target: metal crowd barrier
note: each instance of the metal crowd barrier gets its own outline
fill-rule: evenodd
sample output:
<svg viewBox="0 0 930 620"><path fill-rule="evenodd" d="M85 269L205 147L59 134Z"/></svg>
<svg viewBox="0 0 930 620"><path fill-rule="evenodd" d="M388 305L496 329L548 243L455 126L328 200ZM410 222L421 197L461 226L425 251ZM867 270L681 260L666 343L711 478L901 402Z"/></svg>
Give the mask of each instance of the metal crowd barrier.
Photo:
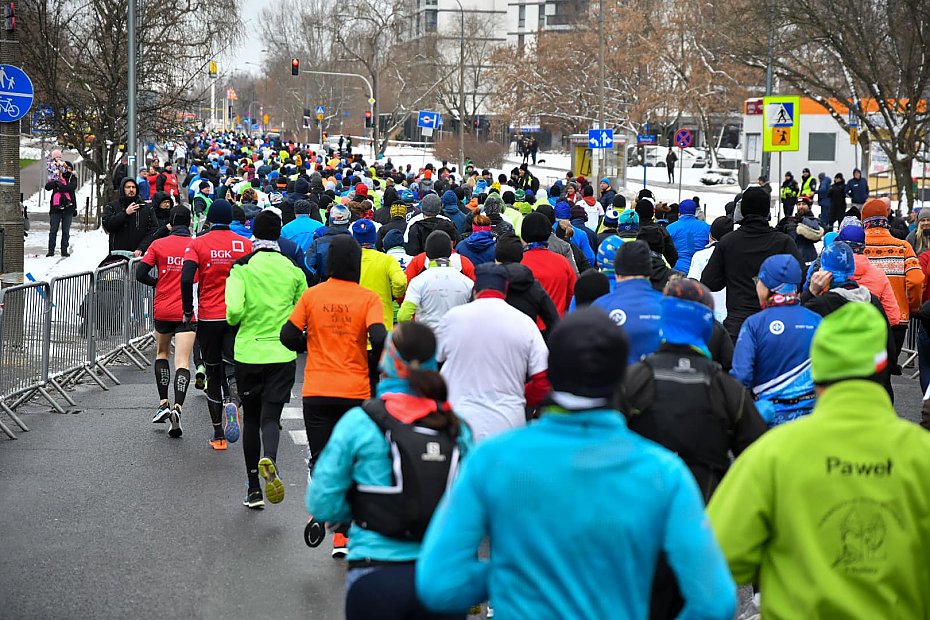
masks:
<svg viewBox="0 0 930 620"><path fill-rule="evenodd" d="M30 430L15 413L15 409L39 394L60 414L66 411L51 394L59 395L71 406L77 405L66 390L86 378L105 390L109 389L102 377L120 384L107 365L123 358L141 369L150 363L141 349L154 342L153 289L136 281L134 275L139 259L124 260L89 271L53 278L48 282L29 283L0 290L0 412L5 412L22 431ZM16 438L13 430L0 419L0 430L12 439Z"/></svg>

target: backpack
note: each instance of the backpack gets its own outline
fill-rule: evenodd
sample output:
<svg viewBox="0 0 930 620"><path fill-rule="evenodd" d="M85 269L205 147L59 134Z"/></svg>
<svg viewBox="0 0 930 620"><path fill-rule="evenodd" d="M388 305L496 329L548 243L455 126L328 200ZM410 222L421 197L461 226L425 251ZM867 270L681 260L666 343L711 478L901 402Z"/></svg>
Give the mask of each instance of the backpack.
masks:
<svg viewBox="0 0 930 620"><path fill-rule="evenodd" d="M439 502L458 471L460 455L456 437L447 430L437 430L421 424L422 419L411 424L403 423L389 413L383 399L377 398L365 401L361 407L385 435L392 464L392 485L388 487L356 484L350 492L349 498L355 523L368 530L377 532L387 537L407 541L421 541Z"/></svg>

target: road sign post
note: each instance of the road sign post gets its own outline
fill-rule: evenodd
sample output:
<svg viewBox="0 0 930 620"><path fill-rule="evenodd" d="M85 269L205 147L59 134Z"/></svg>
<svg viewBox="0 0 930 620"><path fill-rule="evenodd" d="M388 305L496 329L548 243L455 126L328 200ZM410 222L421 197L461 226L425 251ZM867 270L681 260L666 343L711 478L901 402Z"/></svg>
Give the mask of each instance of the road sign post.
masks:
<svg viewBox="0 0 930 620"><path fill-rule="evenodd" d="M681 202L682 186L683 160L683 149L691 146L693 141L693 136L690 130L686 129L681 129L674 135L674 142L680 149L679 157L678 184L678 201Z"/></svg>
<svg viewBox="0 0 930 620"><path fill-rule="evenodd" d="M795 96L763 97L763 152L774 152L799 151L800 124L800 96Z"/></svg>
<svg viewBox="0 0 930 620"><path fill-rule="evenodd" d="M19 141L20 125L19 120L27 114L33 104L34 92L31 80L18 66L20 51L15 32L6 32L0 48L0 177L4 182L0 183L0 227L3 233L2 265L0 265L4 285L16 284L22 281L24 258L23 214L20 196Z"/></svg>
<svg viewBox="0 0 930 620"><path fill-rule="evenodd" d="M647 188L647 161L645 147L649 145L655 145L657 142L657 136L654 134L643 133L637 135L637 145L642 147L643 159L643 187ZM648 123L644 129L648 132Z"/></svg>

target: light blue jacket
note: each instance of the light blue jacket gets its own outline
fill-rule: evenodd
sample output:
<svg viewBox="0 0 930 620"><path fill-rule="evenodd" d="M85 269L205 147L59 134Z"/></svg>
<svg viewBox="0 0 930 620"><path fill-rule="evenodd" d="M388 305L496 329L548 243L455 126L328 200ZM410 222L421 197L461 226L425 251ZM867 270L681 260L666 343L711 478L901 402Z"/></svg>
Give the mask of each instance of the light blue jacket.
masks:
<svg viewBox="0 0 930 620"><path fill-rule="evenodd" d="M305 255L314 239L314 234L316 230L323 227L322 223L312 218L308 215L297 215L296 218L284 226L281 231L281 236L294 241Z"/></svg>
<svg viewBox="0 0 930 620"><path fill-rule="evenodd" d="M678 456L628 430L623 415L614 410L603 409L564 414L548 410L539 422L485 441L474 451L429 526L417 567L416 584L421 602L434 611L459 612L490 597L498 617L541 620L575 618L647 619L654 570L659 553L664 551L677 577L686 604L679 618L732 620L736 610L736 587L704 513L703 503L692 475ZM478 556L483 540L490 539L489 559Z"/></svg>
<svg viewBox="0 0 930 620"><path fill-rule="evenodd" d="M709 241L710 225L691 215L682 215L678 220L667 227L668 232L678 253L679 257L673 268L687 275L694 254L705 247Z"/></svg>
<svg viewBox="0 0 930 620"><path fill-rule="evenodd" d="M354 407L345 414L336 425L330 438L315 464L311 482L306 492L306 505L308 512L318 520L330 523L352 522L351 508L347 496L353 484L387 486L392 484L391 461L387 441L376 423L359 407ZM351 523L347 561L368 559L397 562L416 560L420 551L420 543L393 539ZM378 393L410 393L406 380L383 378L379 384ZM463 422L459 442L460 452L464 458L472 444L470 429Z"/></svg>

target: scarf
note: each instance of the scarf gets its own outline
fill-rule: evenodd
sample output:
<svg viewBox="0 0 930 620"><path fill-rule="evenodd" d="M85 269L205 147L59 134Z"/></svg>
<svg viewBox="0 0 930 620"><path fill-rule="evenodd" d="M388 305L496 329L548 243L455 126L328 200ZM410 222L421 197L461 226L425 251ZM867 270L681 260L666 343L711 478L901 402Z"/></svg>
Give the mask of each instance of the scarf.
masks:
<svg viewBox="0 0 930 620"><path fill-rule="evenodd" d="M532 242L527 245L527 251L541 249L549 250L548 249L549 244L547 240L543 242Z"/></svg>
<svg viewBox="0 0 930 620"><path fill-rule="evenodd" d="M267 249L271 249L280 252L280 247L277 240L264 240L255 238L253 241L252 246L253 250Z"/></svg>
<svg viewBox="0 0 930 620"><path fill-rule="evenodd" d="M781 293L777 292L772 295L769 298L766 302L763 307L766 308L797 305L800 304L800 300L799 296L796 292L792 293Z"/></svg>

